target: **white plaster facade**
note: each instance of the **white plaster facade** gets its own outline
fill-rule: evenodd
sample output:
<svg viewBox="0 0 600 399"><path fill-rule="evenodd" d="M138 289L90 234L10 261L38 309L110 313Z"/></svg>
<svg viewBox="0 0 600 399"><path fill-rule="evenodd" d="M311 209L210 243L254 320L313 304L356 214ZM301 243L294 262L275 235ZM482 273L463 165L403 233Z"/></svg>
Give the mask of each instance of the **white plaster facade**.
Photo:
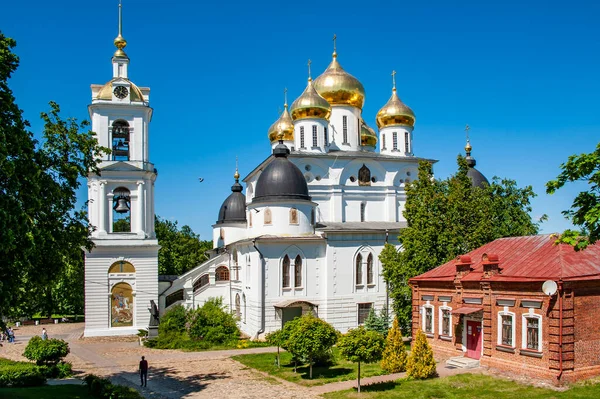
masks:
<svg viewBox="0 0 600 399"><path fill-rule="evenodd" d="M90 223L95 229L91 235L95 247L85 254L85 336L130 335L148 327L150 319L149 309L151 300L158 302L158 245L154 230L154 185L156 178L156 171L149 159L149 126L152 116L152 110L149 106L149 88L138 88L127 78L129 59L119 48L113 58L113 79L104 85L92 85L92 103L88 107L93 131L97 133L99 144L112 150L112 154L104 156L99 166L101 175L91 173L88 177L88 215ZM123 212L117 214L114 209L121 198ZM116 217L122 217L122 225Z"/></svg>
<svg viewBox="0 0 600 399"><path fill-rule="evenodd" d="M373 146L363 146L361 139L362 110L357 107L345 104L331 104L330 120L305 118L294 122L294 142L283 142L291 151L288 158L302 173L308 186L310 200L279 199L254 201L257 184L262 174L275 158L270 156L242 179L246 186L246 225L222 223L213 226L214 249L213 258L170 283L161 294L161 312L179 304L189 307L198 307L209 298L221 296L232 312L238 316L240 329L247 335L256 338L280 328L286 320L310 310L342 332L359 325L359 305L368 303L378 311L390 306L379 257L386 241L396 246L398 233L406 222L403 213L406 197L405 186L416 179L419 159L412 153L412 126L384 127L388 131L398 131L398 151L391 151L384 146L378 153ZM216 281L218 266L229 268L230 282ZM317 146L313 145L312 126L316 126ZM409 150L405 152L404 137L409 139ZM204 275L204 284L193 286ZM305 137L301 143L301 127Z"/></svg>

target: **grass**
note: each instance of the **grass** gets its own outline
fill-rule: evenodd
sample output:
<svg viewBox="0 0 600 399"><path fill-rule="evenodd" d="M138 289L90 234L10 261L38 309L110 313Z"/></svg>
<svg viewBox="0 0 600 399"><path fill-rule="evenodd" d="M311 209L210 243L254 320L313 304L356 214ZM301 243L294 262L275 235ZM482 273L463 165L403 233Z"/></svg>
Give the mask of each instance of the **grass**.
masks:
<svg viewBox="0 0 600 399"><path fill-rule="evenodd" d="M366 399L371 398L384 399L389 398L400 399L404 398L409 399L512 399L587 399L600 397L600 384L583 383L574 385L568 390L559 392L549 389L530 386L521 384L511 381L478 374L462 374L454 376L420 381L404 379L393 382L361 387L360 395L354 389L329 393L323 396L328 399L357 398Z"/></svg>
<svg viewBox="0 0 600 399"><path fill-rule="evenodd" d="M25 388L0 388L0 399L54 399L58 398L63 399L87 399L94 398L88 392L87 386L81 385L60 385L58 386L49 386Z"/></svg>
<svg viewBox="0 0 600 399"><path fill-rule="evenodd" d="M276 353L256 354L251 354L234 356L233 359L247 366L300 385L308 386L321 385L334 382L357 379L357 364L342 359L337 348L333 348L333 352L336 359L336 364L329 367L321 367L313 366L313 380L309 379L309 369L308 365L298 365L297 372L294 374L294 365L291 361L292 357L290 353L281 351L281 367L277 368L275 361ZM387 373L380 368L379 363L367 364L361 364L361 378L385 374Z"/></svg>

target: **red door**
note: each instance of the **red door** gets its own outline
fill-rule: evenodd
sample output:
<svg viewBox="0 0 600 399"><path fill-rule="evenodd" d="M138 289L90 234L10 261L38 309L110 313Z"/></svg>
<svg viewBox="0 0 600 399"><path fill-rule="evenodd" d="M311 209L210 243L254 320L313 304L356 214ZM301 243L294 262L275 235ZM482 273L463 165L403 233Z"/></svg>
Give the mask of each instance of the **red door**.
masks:
<svg viewBox="0 0 600 399"><path fill-rule="evenodd" d="M467 357L475 359L480 359L481 355L482 340L481 339L481 322L471 321L467 321L467 332L466 336L467 346Z"/></svg>

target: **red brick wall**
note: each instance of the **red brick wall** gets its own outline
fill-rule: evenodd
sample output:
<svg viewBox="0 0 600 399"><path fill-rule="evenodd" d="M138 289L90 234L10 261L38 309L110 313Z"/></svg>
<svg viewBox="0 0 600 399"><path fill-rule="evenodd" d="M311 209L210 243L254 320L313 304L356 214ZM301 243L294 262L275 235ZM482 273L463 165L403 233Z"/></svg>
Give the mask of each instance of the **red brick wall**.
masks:
<svg viewBox="0 0 600 399"><path fill-rule="evenodd" d="M483 298L483 354L481 360L481 365L538 378L544 378L556 383L560 368L559 355L559 302L557 296L551 298L541 293L541 282L533 283L465 282L419 282L413 289L413 336L422 326L422 315L418 312L426 302L421 298L428 295L435 297L429 303L434 306L434 335L427 339L438 356L461 356L462 335L457 337L455 327L459 322L459 317L453 314L453 339L449 342L441 339L439 329L439 307L444 304L439 300L439 296L451 296L452 300L447 304L454 310L467 305L463 304L463 297L476 296ZM560 381L572 381L600 374L600 324L597 320L600 314L600 289L597 282L565 284L565 293L563 299L563 331L562 364L563 372ZM522 350L523 344L522 334L523 322L522 316L529 313L529 309L521 306L522 299L535 299L543 301L541 308L532 310L535 314L542 316L542 358L526 356ZM509 353L498 349L498 312L505 308L496 304L499 298L515 299L515 304L506 309L515 314L513 327L515 330L514 353Z"/></svg>

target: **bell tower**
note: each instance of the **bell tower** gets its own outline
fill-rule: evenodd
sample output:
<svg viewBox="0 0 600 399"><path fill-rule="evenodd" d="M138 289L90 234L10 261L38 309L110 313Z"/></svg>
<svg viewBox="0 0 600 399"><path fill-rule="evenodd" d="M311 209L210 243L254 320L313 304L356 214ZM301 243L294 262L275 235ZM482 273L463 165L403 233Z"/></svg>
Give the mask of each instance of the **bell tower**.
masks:
<svg viewBox="0 0 600 399"><path fill-rule="evenodd" d="M128 69L130 60L124 50L127 44L122 34L122 7L119 3L119 30L114 42L117 49L112 58L112 79L103 85L92 85L92 100L88 108L93 130L97 135L100 145L110 148L111 153L104 156L99 166L100 174L89 174L88 179L88 215L90 223L94 228L92 239L95 245L93 249L85 254L85 336L97 336L137 334L139 329L145 329L149 326L151 300L158 301L158 245L154 229L154 188L157 172L149 158L149 126L153 111L149 104L149 88L139 87L129 80Z"/></svg>

